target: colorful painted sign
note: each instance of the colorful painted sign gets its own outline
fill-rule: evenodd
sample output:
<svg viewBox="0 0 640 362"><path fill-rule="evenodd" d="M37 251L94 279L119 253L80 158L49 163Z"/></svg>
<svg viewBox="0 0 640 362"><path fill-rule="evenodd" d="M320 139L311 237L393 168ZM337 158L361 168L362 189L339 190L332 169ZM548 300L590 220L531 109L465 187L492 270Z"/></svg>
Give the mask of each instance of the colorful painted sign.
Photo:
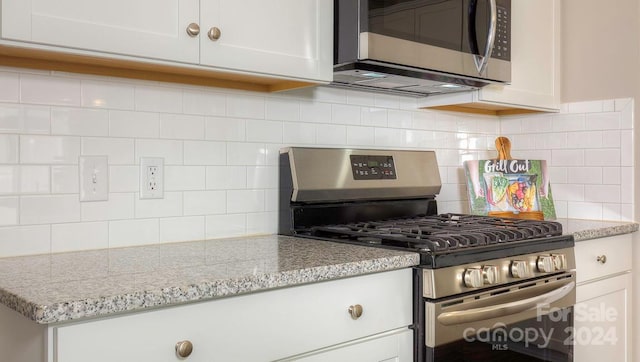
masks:
<svg viewBox="0 0 640 362"><path fill-rule="evenodd" d="M545 219L555 219L556 217L546 162L542 160L474 160L465 162L464 167L466 175L470 206L472 214L485 215L492 211L526 212L535 211L542 211Z"/></svg>

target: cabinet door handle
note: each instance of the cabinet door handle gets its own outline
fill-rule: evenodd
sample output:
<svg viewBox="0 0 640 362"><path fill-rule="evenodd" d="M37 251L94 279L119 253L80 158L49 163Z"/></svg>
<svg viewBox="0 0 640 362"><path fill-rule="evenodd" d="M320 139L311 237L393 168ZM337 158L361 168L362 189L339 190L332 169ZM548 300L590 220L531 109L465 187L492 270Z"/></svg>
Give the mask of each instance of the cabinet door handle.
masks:
<svg viewBox="0 0 640 362"><path fill-rule="evenodd" d="M195 37L199 35L200 31L200 28L198 24L196 23L190 23L187 28L186 30L187 34L191 37Z"/></svg>
<svg viewBox="0 0 640 362"><path fill-rule="evenodd" d="M221 31L220 29L216 27L211 27L213 28L210 28L207 34L209 38L213 41L215 41L219 39L221 35Z"/></svg>
<svg viewBox="0 0 640 362"><path fill-rule="evenodd" d="M357 305L352 305L348 308L348 312L350 315L352 319L356 320L360 318L363 312L363 307L359 304L355 304Z"/></svg>
<svg viewBox="0 0 640 362"><path fill-rule="evenodd" d="M187 340L183 341L177 342L175 347L176 353L176 355L180 358L185 358L189 357L193 350L193 345L190 341Z"/></svg>
<svg viewBox="0 0 640 362"><path fill-rule="evenodd" d="M599 255L601 256L597 256L597 262L602 263L600 264L605 264L607 262L607 258L606 255Z"/></svg>

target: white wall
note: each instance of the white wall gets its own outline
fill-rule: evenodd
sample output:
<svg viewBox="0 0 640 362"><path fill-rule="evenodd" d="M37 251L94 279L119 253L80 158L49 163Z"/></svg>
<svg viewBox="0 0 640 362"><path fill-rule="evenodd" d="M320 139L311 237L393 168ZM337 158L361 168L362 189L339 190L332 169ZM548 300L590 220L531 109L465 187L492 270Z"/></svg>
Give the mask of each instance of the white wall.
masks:
<svg viewBox="0 0 640 362"><path fill-rule="evenodd" d="M552 172L552 185L559 217L628 220L633 218L631 198L633 161L631 154L632 104L629 100L601 101L565 105L563 113L502 118L423 110L416 110L416 99L322 87L275 94L256 93L53 72L0 68L0 257L224 237L277 232L277 153L282 146L295 145L338 147L436 149L444 188L438 198L440 212L468 212L462 160L495 157L494 141L500 132L512 138L514 156L549 160ZM78 157L82 155L107 155L110 174L109 201L79 202ZM165 162L165 198L160 200L139 200L138 166L140 157L163 157Z"/></svg>

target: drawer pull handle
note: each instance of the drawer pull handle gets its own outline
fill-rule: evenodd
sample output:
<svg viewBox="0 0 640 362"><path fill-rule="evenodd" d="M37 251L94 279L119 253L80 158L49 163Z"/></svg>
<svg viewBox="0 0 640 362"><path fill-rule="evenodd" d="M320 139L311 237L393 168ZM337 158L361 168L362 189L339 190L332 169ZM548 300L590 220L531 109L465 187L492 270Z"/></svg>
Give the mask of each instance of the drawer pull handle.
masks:
<svg viewBox="0 0 640 362"><path fill-rule="evenodd" d="M600 264L605 264L607 262L607 258L606 255L600 255L602 256L597 256L597 262L602 263Z"/></svg>
<svg viewBox="0 0 640 362"><path fill-rule="evenodd" d="M351 305L348 309L348 311L352 319L356 320L360 318L363 312L363 308L361 305L357 304L355 305Z"/></svg>
<svg viewBox="0 0 640 362"><path fill-rule="evenodd" d="M181 358L185 358L189 357L193 350L193 345L190 341L187 340L183 341L177 342L175 348L177 356Z"/></svg>

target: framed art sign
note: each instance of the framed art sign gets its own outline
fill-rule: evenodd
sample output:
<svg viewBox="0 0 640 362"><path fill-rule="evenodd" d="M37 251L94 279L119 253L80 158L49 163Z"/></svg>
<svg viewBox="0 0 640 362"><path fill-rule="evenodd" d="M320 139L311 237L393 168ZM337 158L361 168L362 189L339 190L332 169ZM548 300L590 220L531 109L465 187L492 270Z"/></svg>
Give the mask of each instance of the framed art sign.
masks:
<svg viewBox="0 0 640 362"><path fill-rule="evenodd" d="M464 162L471 213L479 215L487 215L493 212L512 212L516 214L523 212L542 212L545 219L552 219L556 218L546 161L541 160L503 159L497 160L473 160Z"/></svg>

